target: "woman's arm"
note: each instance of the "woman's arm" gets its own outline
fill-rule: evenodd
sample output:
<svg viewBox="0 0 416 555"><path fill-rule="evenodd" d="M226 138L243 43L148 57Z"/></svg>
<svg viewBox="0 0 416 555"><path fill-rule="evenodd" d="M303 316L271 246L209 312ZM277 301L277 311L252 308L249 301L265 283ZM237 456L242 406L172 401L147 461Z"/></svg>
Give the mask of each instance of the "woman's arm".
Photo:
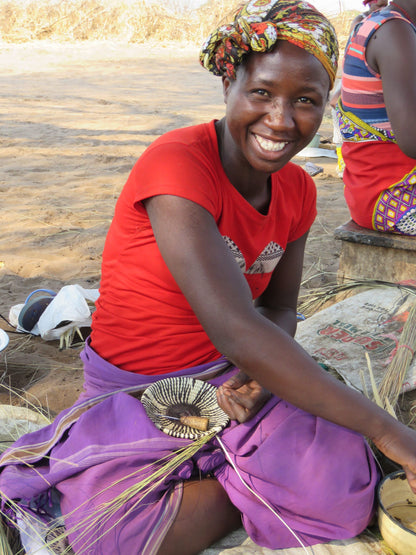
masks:
<svg viewBox="0 0 416 555"><path fill-rule="evenodd" d="M293 337L296 331L297 323L297 303L303 267L303 262L305 245L308 233L305 233L301 238L287 245L285 252L274 271L268 286L264 293L258 298L254 304L258 312L270 320ZM218 402L231 418L241 423L251 419L270 397L270 393L255 380L240 371L218 388L217 393Z"/></svg>
<svg viewBox="0 0 416 555"><path fill-rule="evenodd" d="M311 413L356 431L371 439L382 452L405 468L412 487L416 492L416 433L398 422L363 395L344 385L324 371L293 339L289 334L260 314L254 307L247 282L224 242L211 215L203 208L192 202L175 196L163 195L148 199L145 203L155 236L162 255L171 272L216 348L244 372L274 394Z"/></svg>
<svg viewBox="0 0 416 555"><path fill-rule="evenodd" d="M416 65L416 31L407 23L400 20L391 20L383 24L373 35L368 44L366 53L367 61L371 67L381 75L382 81L384 98L388 116L400 148L406 155L412 158L416 158L416 77L415 69Z"/></svg>

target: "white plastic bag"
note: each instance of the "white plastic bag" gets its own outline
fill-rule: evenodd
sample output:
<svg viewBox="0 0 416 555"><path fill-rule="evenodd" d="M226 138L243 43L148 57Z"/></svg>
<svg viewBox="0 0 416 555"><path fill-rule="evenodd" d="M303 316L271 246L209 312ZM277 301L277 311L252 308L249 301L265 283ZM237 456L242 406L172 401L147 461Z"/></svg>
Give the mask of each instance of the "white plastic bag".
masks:
<svg viewBox="0 0 416 555"><path fill-rule="evenodd" d="M89 327L91 324L91 309L87 302L88 301L95 303L99 295L98 289L85 289L78 284L63 286L43 312L30 333L41 336L45 341L59 339L65 332L73 328ZM18 318L21 310L25 304L14 305L10 310L9 317L10 323L16 327L20 331L25 331L18 324ZM62 322L68 322L67 324L59 326Z"/></svg>

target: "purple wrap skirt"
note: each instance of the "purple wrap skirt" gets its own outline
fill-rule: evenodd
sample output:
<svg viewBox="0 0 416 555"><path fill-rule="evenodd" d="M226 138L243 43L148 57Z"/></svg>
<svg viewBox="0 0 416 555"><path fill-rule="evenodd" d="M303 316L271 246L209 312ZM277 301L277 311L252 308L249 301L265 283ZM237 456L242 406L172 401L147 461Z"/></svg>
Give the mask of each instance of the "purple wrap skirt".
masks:
<svg viewBox="0 0 416 555"><path fill-rule="evenodd" d="M298 538L306 545L354 537L365 528L373 516L375 491L380 476L371 450L361 435L309 414L274 395L254 418L243 424L232 421L218 436L238 471L233 468L215 437L166 477L142 500L138 494L109 515L102 509L105 504L145 477L163 457L189 444L190 440L171 437L156 428L146 414L140 400L133 395L161 378L122 371L97 355L87 343L82 355L85 378L84 391L77 402L58 416L51 425L20 438L0 459L0 493L3 503L11 498L23 507L37 508L52 489L59 492L61 509L71 545L76 553L101 555L130 554L155 555L180 508L184 482L196 476L214 476L222 485L232 502L241 511L243 527L256 544L274 549L300 546ZM218 387L237 370L222 358L212 363L179 371L162 377L187 376L205 380ZM95 519L91 517L99 508L107 518ZM274 512L284 520L286 527Z"/></svg>

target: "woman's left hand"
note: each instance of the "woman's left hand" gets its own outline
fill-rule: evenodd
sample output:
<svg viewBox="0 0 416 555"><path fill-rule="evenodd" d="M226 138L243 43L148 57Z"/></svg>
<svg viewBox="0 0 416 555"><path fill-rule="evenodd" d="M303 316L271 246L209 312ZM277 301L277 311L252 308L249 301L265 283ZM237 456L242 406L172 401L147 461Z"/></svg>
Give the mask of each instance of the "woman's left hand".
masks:
<svg viewBox="0 0 416 555"><path fill-rule="evenodd" d="M236 420L241 423L248 421L256 414L269 399L271 394L257 382L240 371L240 372L222 384L217 391L217 400L219 405L227 414L232 420Z"/></svg>

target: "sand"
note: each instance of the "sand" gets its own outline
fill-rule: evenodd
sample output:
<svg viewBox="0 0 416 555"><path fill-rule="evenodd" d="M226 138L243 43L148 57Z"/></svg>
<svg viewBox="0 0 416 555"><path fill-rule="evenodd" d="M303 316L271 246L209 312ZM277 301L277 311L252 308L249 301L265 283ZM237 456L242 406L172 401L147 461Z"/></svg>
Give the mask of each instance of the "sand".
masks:
<svg viewBox="0 0 416 555"><path fill-rule="evenodd" d="M23 302L32 290L45 287L58 291L62 286L75 283L87 288L99 288L101 253L117 197L135 161L152 141L167 130L223 117L224 109L220 80L199 66L197 48L187 45L129 45L110 42L63 44L42 41L35 43L2 46L0 57L1 166L0 189L2 208L0 243L0 314L7 320L11 306ZM7 387L19 390L25 399L47 408L52 416L75 401L82 387L82 366L79 358L80 346L60 351L58 341L47 342L38 337L15 333L2 319L0 326L9 333L10 344L0 355L1 384L0 402L19 404L23 399L11 395ZM318 191L318 216L309 236L304 265L304 279L315 285L335 281L340 245L333 237L333 229L349 219L342 191L343 185L336 173L336 160L326 157L309 159L324 169L315 179ZM332 122L328 111L320 131L323 138L332 139ZM296 161L303 166L308 159L300 156Z"/></svg>

